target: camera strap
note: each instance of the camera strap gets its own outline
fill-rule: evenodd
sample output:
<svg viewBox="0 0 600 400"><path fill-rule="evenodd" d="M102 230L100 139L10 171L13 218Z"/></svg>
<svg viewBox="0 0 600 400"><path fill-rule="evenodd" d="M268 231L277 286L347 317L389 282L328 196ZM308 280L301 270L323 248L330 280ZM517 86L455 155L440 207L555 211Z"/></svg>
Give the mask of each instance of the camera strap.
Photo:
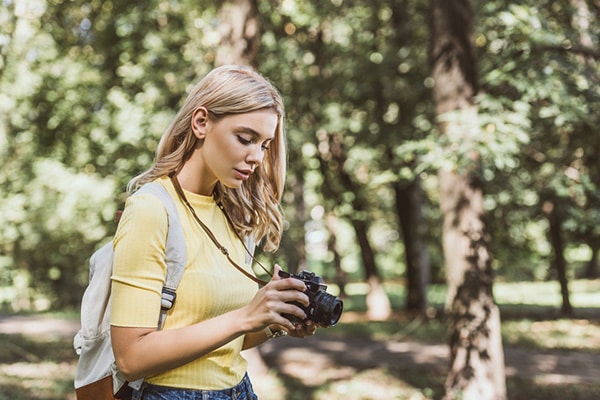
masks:
<svg viewBox="0 0 600 400"><path fill-rule="evenodd" d="M247 277L261 286L265 286L268 282L265 281L256 277L238 265L231 257L227 248L222 245L206 224L203 223L187 199L183 190L176 176L172 175L170 178L173 185L181 201L187 206L195 220L206 233L211 240L216 246L226 257L229 262L237 269ZM228 215L225 211L224 207L219 203L218 205L225 217L232 230L233 230L241 241L246 251L255 262L259 264L264 271L270 276L272 275L253 255L248 249L244 241L240 236Z"/></svg>

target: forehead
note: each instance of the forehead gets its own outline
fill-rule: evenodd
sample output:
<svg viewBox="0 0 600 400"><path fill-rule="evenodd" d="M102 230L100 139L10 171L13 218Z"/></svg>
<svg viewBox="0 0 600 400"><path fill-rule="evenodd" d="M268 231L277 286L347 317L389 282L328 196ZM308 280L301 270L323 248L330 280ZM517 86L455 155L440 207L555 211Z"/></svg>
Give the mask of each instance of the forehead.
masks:
<svg viewBox="0 0 600 400"><path fill-rule="evenodd" d="M275 138L277 126L279 121L279 117L275 111L270 109L266 109L264 110L259 110L246 113L236 114L231 114L223 118L222 122L225 123L235 130L255 136L265 140Z"/></svg>

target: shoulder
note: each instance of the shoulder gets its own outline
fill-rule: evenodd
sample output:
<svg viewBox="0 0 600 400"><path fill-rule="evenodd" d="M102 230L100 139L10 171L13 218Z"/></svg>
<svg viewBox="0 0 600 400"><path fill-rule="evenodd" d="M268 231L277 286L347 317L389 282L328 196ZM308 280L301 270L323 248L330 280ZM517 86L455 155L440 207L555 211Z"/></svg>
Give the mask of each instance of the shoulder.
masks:
<svg viewBox="0 0 600 400"><path fill-rule="evenodd" d="M162 200L154 194L146 192L137 192L127 198L121 222L125 223L133 221L138 222L144 222L144 225L157 226L167 226L168 223L166 210Z"/></svg>

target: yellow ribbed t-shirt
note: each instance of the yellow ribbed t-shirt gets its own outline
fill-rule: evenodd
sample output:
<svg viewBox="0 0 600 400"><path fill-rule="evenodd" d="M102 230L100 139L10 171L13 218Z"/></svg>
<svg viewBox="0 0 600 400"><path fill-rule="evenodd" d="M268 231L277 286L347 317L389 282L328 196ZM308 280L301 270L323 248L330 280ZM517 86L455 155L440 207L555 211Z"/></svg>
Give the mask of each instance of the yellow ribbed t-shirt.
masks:
<svg viewBox="0 0 600 400"><path fill-rule="evenodd" d="M166 268L164 260L168 220L165 208L159 199L149 194L139 194L128 199L114 239L114 258L112 282L111 325L126 327L156 327L160 310L161 291L165 280ZM156 181L164 186L175 201L186 241L187 265L177 291L176 303L169 312L163 329L172 329L191 325L241 307L249 302L257 292L257 285L232 266L194 219L191 213L179 199L169 179L163 178ZM175 369L145 379L148 383L180 388L214 390L229 388L239 383L245 374L247 365L240 353L244 340L242 336L206 355ZM209 227L220 243L228 249L232 258L251 273L245 249L212 197L185 192L187 198L201 220Z"/></svg>

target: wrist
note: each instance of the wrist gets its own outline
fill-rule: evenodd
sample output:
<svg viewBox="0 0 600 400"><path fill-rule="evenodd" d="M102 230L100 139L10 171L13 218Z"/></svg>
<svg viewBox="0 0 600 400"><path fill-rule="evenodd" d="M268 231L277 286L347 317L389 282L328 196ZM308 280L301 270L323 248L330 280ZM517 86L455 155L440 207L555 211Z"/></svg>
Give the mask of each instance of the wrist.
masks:
<svg viewBox="0 0 600 400"><path fill-rule="evenodd" d="M267 339L275 338L288 335L286 331L282 329L271 329L268 325L264 330L265 334L267 337Z"/></svg>
<svg viewBox="0 0 600 400"><path fill-rule="evenodd" d="M252 319L246 311L245 313L245 308L241 308L231 312L232 316L232 323L236 326L242 336L250 333L259 331L259 328L255 324L255 323Z"/></svg>

